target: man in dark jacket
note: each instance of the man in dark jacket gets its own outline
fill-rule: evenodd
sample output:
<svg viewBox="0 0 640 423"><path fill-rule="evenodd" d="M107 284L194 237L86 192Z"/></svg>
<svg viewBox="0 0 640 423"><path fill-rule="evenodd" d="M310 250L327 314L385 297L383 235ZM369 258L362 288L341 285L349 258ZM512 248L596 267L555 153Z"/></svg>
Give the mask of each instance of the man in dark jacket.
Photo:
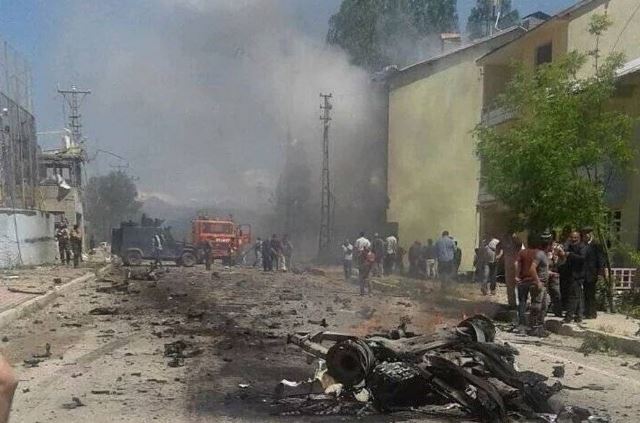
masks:
<svg viewBox="0 0 640 423"><path fill-rule="evenodd" d="M265 238L261 245L262 251L262 262L264 271L273 271L273 265L271 247L271 242L269 238Z"/></svg>
<svg viewBox="0 0 640 423"><path fill-rule="evenodd" d="M600 244L594 242L593 235L593 228L587 227L582 229L582 240L586 247L585 268L584 295L585 300L584 305L584 317L587 319L595 319L597 316L596 296L598 276L604 274L605 263L603 250Z"/></svg>
<svg viewBox="0 0 640 423"><path fill-rule="evenodd" d="M582 320L584 309L584 294L583 290L586 276L585 267L585 261L587 253L587 247L582 241L579 233L575 231L570 234L569 241L565 246L564 250L558 252L559 256L566 261L566 267L569 278L567 311L564 320L567 323L574 321L579 324Z"/></svg>

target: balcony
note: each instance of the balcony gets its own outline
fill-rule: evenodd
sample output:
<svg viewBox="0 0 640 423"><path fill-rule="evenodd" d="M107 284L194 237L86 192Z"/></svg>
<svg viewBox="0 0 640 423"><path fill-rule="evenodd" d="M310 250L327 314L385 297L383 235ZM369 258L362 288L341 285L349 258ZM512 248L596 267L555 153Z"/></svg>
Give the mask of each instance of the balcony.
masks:
<svg viewBox="0 0 640 423"><path fill-rule="evenodd" d="M484 108L482 113L481 122L484 126L497 126L514 119L515 113L506 109L502 107L496 107L492 108Z"/></svg>

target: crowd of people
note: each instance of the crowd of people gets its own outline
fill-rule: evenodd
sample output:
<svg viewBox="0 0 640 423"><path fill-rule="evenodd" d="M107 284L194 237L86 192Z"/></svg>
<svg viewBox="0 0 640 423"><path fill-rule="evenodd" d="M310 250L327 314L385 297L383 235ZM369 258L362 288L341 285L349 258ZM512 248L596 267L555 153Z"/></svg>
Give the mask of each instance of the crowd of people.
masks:
<svg viewBox="0 0 640 423"><path fill-rule="evenodd" d="M257 238L253 248L255 256L254 267L262 266L264 271L286 271L293 267L293 246L287 233L280 238L277 234L273 234L271 238L265 238L264 240L260 237Z"/></svg>
<svg viewBox="0 0 640 423"><path fill-rule="evenodd" d="M409 271L407 276L424 279L439 279L446 283L456 278L463 254L451 234L445 230L435 244L431 238L424 245L416 239L407 252L400 244L397 234L390 234L384 239L376 232L371 240L368 239L365 232L361 232L353 244L347 239L342 243L343 264L345 279L349 281L352 277L354 265L358 272L361 296L368 291L370 294L370 276L389 275L393 273L404 274L404 265L405 255L408 256Z"/></svg>
<svg viewBox="0 0 640 423"><path fill-rule="evenodd" d="M544 321L548 312L563 318L566 323L574 322L579 323L584 319L595 319L597 315L597 305L596 298L598 277L604 275L605 259L602 247L594 241L593 228L587 227L579 231L567 229L560 236L550 231L529 234L526 245L514 233L503 242L497 239L485 240L476 251L475 264L476 281L480 283L482 294L495 293L498 266L504 269L503 276L508 273L509 268L513 269L514 291L513 297L518 313L518 322L522 330L538 336L545 336ZM508 291L510 287L510 281L506 280Z"/></svg>
<svg viewBox="0 0 640 423"><path fill-rule="evenodd" d="M69 265L73 261L74 267L78 267L80 262L82 261L82 236L79 225L75 224L70 231L68 228L68 221L64 219L55 225L55 238L58 244L59 258L62 264Z"/></svg>

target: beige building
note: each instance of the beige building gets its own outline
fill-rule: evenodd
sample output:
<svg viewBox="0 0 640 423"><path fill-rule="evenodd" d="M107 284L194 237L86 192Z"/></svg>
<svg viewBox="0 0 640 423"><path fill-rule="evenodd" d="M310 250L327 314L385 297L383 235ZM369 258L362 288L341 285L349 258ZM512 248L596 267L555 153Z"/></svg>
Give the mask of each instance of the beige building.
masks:
<svg viewBox="0 0 640 423"><path fill-rule="evenodd" d="M483 123L500 127L507 125L513 117L494 107L496 97L502 93L512 74L510 65L516 60L532 68L541 64L554 61L571 51L587 53L595 50L597 41L600 58L614 52L624 53L627 62L619 74L619 87L612 105L635 118L640 117L640 3L636 0L590 0L580 2L554 16L542 24L477 60L483 75ZM640 174L630 171L609 188L608 197L611 209L611 230L621 241L640 249ZM480 214L480 234L504 233L509 213L487 193L481 190L478 203ZM607 15L613 24L598 40L587 31L593 14ZM584 76L594 72L593 57L582 70ZM634 143L640 144L640 127L636 127ZM640 169L640 158L636 157L636 168Z"/></svg>
<svg viewBox="0 0 640 423"><path fill-rule="evenodd" d="M443 230L448 230L457 241L463 252L461 270L471 270L474 251L477 242L478 226L476 214L476 203L478 196L479 163L475 155L475 142L471 132L480 121L483 97L482 69L476 65L476 60L487 53L515 39L526 30L515 27L445 54L400 70L389 80L388 184L388 202L387 221L398 224L399 235L403 245L408 246L415 240L437 239Z"/></svg>

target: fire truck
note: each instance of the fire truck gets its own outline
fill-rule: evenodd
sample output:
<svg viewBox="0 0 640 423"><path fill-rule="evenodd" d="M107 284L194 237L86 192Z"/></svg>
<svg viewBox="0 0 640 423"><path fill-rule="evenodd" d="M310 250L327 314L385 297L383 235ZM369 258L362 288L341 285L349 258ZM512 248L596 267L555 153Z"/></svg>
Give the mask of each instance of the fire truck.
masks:
<svg viewBox="0 0 640 423"><path fill-rule="evenodd" d="M221 219L204 215L200 215L192 221L192 242L198 249L198 260L201 264L205 259L206 244L209 244L212 256L212 260L220 259L226 265L234 265L246 252L251 247L251 225L243 224L236 225L231 216L226 219Z"/></svg>

